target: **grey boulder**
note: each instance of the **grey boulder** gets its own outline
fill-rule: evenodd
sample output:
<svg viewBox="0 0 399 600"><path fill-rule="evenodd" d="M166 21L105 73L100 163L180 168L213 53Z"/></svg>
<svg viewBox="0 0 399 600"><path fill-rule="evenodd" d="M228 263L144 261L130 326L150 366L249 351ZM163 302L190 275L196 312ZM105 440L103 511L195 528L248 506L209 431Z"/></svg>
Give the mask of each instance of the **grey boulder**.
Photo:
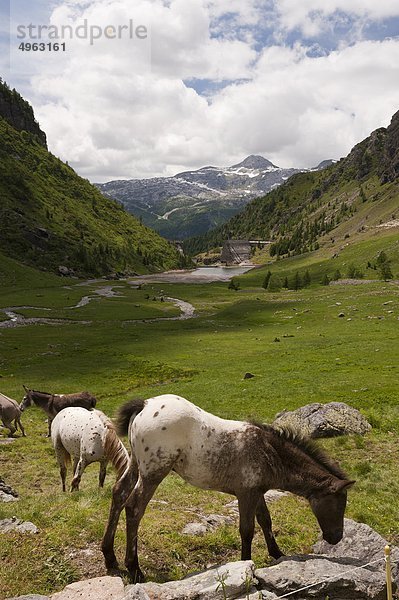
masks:
<svg viewBox="0 0 399 600"><path fill-rule="evenodd" d="M254 577L254 565L252 561L239 561L226 564L189 577L179 581L173 581L162 584L151 583L134 585L129 588L123 600L222 600L226 599L233 600L256 592Z"/></svg>
<svg viewBox="0 0 399 600"><path fill-rule="evenodd" d="M358 559L364 564L369 562L380 561L377 565L381 566L384 561L384 549L388 542L378 533L366 524L357 522L350 519L345 519L344 524L344 533L343 538L339 544L333 546L322 540L317 542L313 547L314 552L332 558L351 558ZM394 546L391 549L391 562L393 579L399 588L399 548Z"/></svg>
<svg viewBox="0 0 399 600"><path fill-rule="evenodd" d="M21 596L9 598L5 599L7 600L49 600L49 598L50 597L41 595L33 594L30 594Z"/></svg>
<svg viewBox="0 0 399 600"><path fill-rule="evenodd" d="M38 533L38 528L32 523L28 521L23 521L14 516L15 517L0 520L0 533L8 533L14 531L21 533L34 533L34 534Z"/></svg>
<svg viewBox="0 0 399 600"><path fill-rule="evenodd" d="M353 559L335 559L322 556L298 556L279 559L278 564L254 572L262 588L279 596L292 592L296 592L295 597L302 599L310 599L325 600L326 596L335 600L386 600L385 574L383 568L361 568L361 561Z"/></svg>
<svg viewBox="0 0 399 600"><path fill-rule="evenodd" d="M275 427L287 427L301 431L304 435L314 438L331 437L348 434L356 434L365 435L371 428L371 426L360 412L344 403L340 402L332 402L325 404L316 403L307 405L293 411L285 411L278 414L272 424Z"/></svg>
<svg viewBox="0 0 399 600"><path fill-rule="evenodd" d="M123 598L125 589L122 579L119 577L104 576L73 583L65 587L63 591L51 595L50 600L120 600Z"/></svg>

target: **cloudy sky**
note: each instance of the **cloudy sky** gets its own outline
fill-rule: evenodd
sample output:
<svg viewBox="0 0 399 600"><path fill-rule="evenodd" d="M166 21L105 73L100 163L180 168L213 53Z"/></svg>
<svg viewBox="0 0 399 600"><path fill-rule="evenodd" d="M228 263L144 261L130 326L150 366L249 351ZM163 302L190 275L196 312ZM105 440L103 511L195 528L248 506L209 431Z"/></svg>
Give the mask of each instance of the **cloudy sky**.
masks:
<svg viewBox="0 0 399 600"><path fill-rule="evenodd" d="M399 110L399 1L392 0L34 0L1 1L0 49L3 57L2 75L33 104L37 118L47 134L51 151L71 164L79 174L93 181L165 175L210 164L225 165L234 164L250 154L261 154L280 166L310 167L327 158L338 158L347 154L353 145L378 127L387 126L393 113ZM53 26L52 33L69 24L72 33L64 36L65 52L30 52L17 49L21 41L34 42L26 28L29 24ZM76 37L77 28L85 23L109 33L92 42ZM7 72L7 7L10 14L10 68ZM125 26L120 39L110 39L120 26ZM25 32L25 39L17 38L17 26ZM42 30L42 41L48 41Z"/></svg>

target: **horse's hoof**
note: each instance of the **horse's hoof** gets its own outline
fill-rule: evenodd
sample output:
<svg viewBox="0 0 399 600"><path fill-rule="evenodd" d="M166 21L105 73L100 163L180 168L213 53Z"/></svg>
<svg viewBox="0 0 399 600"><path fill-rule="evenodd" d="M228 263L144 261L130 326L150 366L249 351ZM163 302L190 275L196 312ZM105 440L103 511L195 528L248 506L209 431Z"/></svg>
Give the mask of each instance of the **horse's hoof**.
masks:
<svg viewBox="0 0 399 600"><path fill-rule="evenodd" d="M111 567L107 567L107 574L110 576L117 576L121 577L122 575L126 575L126 572L123 572L119 567L117 563L116 565Z"/></svg>
<svg viewBox="0 0 399 600"><path fill-rule="evenodd" d="M107 560L105 560L105 564L106 570L108 575L113 576L126 576L127 573L120 568L116 559L116 557L114 557Z"/></svg>
<svg viewBox="0 0 399 600"><path fill-rule="evenodd" d="M132 572L129 572L131 580L132 580L134 584L139 583L144 583L145 579L144 575L140 569L137 570Z"/></svg>

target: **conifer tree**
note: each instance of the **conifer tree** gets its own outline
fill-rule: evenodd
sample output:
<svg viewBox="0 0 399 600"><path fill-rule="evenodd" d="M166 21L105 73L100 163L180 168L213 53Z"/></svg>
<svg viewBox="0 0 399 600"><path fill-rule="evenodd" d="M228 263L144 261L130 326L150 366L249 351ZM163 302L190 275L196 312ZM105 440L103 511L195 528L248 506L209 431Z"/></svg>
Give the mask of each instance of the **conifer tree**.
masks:
<svg viewBox="0 0 399 600"><path fill-rule="evenodd" d="M262 284L262 286L264 289L268 289L268 287L269 281L272 275L271 271L269 270L266 275Z"/></svg>

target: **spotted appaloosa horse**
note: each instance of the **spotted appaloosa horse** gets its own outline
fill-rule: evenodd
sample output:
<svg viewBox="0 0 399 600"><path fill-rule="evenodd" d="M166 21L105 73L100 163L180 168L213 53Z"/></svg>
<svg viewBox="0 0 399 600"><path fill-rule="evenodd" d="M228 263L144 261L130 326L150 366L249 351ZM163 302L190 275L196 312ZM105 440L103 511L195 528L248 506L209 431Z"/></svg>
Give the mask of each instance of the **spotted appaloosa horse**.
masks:
<svg viewBox="0 0 399 600"><path fill-rule="evenodd" d="M96 406L96 398L91 393L86 391L69 394L54 394L33 390L23 386L26 393L19 407L21 412L30 406L35 405L43 409L48 416L48 438L51 434L51 424L54 417L62 410L68 407L81 407L90 410Z"/></svg>
<svg viewBox="0 0 399 600"><path fill-rule="evenodd" d="M67 471L67 464L73 457L73 469L74 475L71 486L71 491L78 490L82 474L87 465L94 462L100 462L99 486L103 487L106 474L106 468L109 461L113 464L119 477L123 474L129 464L129 455L123 444L119 439L111 420L102 412L98 410L89 411L80 407L70 407L62 410L54 418L51 430L51 436L60 470L63 492L66 488L65 483Z"/></svg>
<svg viewBox="0 0 399 600"><path fill-rule="evenodd" d="M138 527L146 507L157 487L170 471L175 471L186 481L201 488L221 491L237 496L239 509L239 527L242 545L241 560L250 559L255 517L263 531L269 552L275 559L282 555L272 532L270 515L264 499L264 493L271 488L283 489L307 498L322 530L324 539L333 545L341 540L348 487L353 484L335 462L326 456L314 443L290 432L255 423L225 420L208 413L181 397L174 395L161 395L147 400L131 401L121 407L119 414L119 434L129 434L132 453L129 469L115 485L109 518L102 545L107 570L114 571L118 567L114 549L114 537L121 510L126 509L127 542L125 564L134 581L144 580L139 566L137 548Z"/></svg>
<svg viewBox="0 0 399 600"><path fill-rule="evenodd" d="M22 410L21 412L17 402L1 393L0 394L0 418L5 428L9 429L11 437L17 430L18 425L23 435L25 438L25 432L20 419Z"/></svg>

